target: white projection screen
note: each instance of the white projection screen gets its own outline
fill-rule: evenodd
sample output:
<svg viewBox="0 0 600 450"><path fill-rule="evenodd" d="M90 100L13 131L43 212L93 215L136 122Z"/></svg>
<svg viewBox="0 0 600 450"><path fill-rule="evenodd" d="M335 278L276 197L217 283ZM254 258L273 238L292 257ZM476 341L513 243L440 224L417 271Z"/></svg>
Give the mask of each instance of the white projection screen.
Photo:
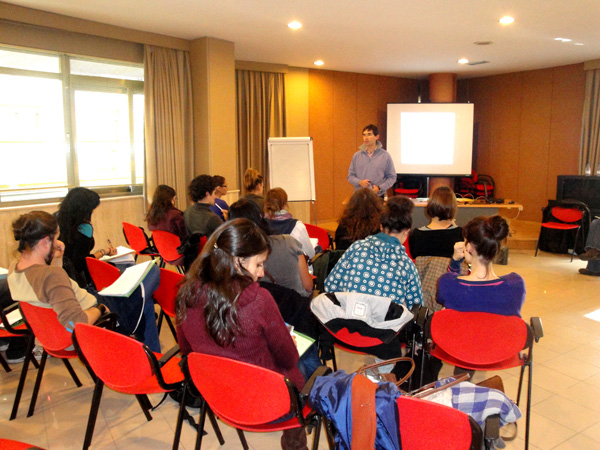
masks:
<svg viewBox="0 0 600 450"><path fill-rule="evenodd" d="M439 176L463 176L471 174L473 145L473 118L474 104L444 103L396 104L387 104L387 151L391 154L397 174L441 175Z"/></svg>

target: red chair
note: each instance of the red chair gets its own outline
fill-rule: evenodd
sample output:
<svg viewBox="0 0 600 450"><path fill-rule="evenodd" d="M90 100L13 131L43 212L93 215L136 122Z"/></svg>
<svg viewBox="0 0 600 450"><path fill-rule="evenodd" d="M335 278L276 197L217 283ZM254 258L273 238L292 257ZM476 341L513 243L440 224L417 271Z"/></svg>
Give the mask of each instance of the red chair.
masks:
<svg viewBox="0 0 600 450"><path fill-rule="evenodd" d="M46 307L36 306L28 302L19 302L19 307L29 329L44 348L38 371L27 417L33 415L46 362L48 355L58 358L63 362L73 380L78 388L82 385L80 381L68 360L78 357L75 350L69 350L72 345L71 333L58 321L57 315L52 308ZM18 389L24 389L20 382ZM27 355L26 361L31 356Z"/></svg>
<svg viewBox="0 0 600 450"><path fill-rule="evenodd" d="M5 450L44 450L40 447L36 446L22 442L6 439L0 439L0 449Z"/></svg>
<svg viewBox="0 0 600 450"><path fill-rule="evenodd" d="M156 302L160 305L161 309L158 320L158 330L160 335L160 331L163 319L165 319L176 341L177 341L176 331L172 322L170 319L176 317L175 306L175 301L180 282L184 279L184 275L165 269L160 269L160 283L153 295Z"/></svg>
<svg viewBox="0 0 600 450"><path fill-rule="evenodd" d="M152 236L156 247L163 261L176 267L179 273L184 273L183 265L184 263L184 255L178 252L181 245L180 238L174 234L169 232L158 230L154 230Z"/></svg>
<svg viewBox="0 0 600 450"><path fill-rule="evenodd" d="M196 449L200 449L206 412L212 411L220 420L237 429L255 432L271 432L309 426L315 428L312 450L318 449L321 424L321 417L307 405L302 402L295 386L281 374L258 366L226 358L198 353L190 353L185 360L184 369L189 384L193 384L203 399L200 415L196 445ZM237 431L244 449L249 448L242 432ZM180 409L185 409L186 388ZM277 421L288 415L292 416L287 420ZM310 389L310 380L303 391Z"/></svg>
<svg viewBox="0 0 600 450"><path fill-rule="evenodd" d="M324 251L332 248L332 238L325 229L317 226L306 223L305 226L307 230L309 237L318 239L318 244Z"/></svg>
<svg viewBox="0 0 600 450"><path fill-rule="evenodd" d="M102 261L92 257L86 257L86 264L91 277L97 290L99 291L113 284L120 276L120 271L114 266L104 261Z"/></svg>
<svg viewBox="0 0 600 450"><path fill-rule="evenodd" d="M151 241L151 240L146 234L144 228L136 226L126 222L122 222L124 236L127 243L136 253L135 260L140 255L148 256L154 259L160 256L156 248Z"/></svg>
<svg viewBox="0 0 600 450"><path fill-rule="evenodd" d="M432 344L430 351L432 355L450 364L471 370L487 371L521 367L521 371L516 404L519 404L525 368L529 368L528 378L525 439L525 448L528 449L532 379L532 359L533 341L537 342L543 335L541 320L536 317L531 318L531 326L519 317L477 312L462 312L446 309L433 314L430 329Z"/></svg>
<svg viewBox="0 0 600 450"><path fill-rule="evenodd" d="M402 396L397 399L397 403L399 416L401 444L403 450L481 450L483 441L482 429L470 416L456 409L428 401L406 396Z"/></svg>
<svg viewBox="0 0 600 450"><path fill-rule="evenodd" d="M33 333L27 327L24 322L13 327L8 319L7 315L12 313L18 310L18 302L14 302L13 304L6 307L0 311L0 319L2 323L0 330L0 338L11 338L20 337L26 340L26 357L23 363L19 382L14 401L9 421L16 417L30 360L36 368L40 368L32 353L35 343ZM0 363L8 373L11 369L0 353Z"/></svg>
<svg viewBox="0 0 600 450"><path fill-rule="evenodd" d="M77 323L73 335L73 343L82 361L95 376L95 387L83 446L84 450L88 449L91 444L104 384L116 392L135 395L148 421L152 419L149 411L152 407L147 397L149 393L166 393L181 388L185 378L179 366L180 358L174 356L180 349L176 346L164 355L153 352L142 343L128 337L100 327L82 323ZM173 448L178 448L181 428L176 431Z"/></svg>
<svg viewBox="0 0 600 450"><path fill-rule="evenodd" d="M552 221L542 222L540 233L536 246L535 256L537 256L539 248L541 236L544 228L548 229L568 231L571 230L576 230L574 244L571 253L571 263L573 259L578 240L579 234L583 224L584 212L583 210L574 205L570 206L565 205L563 206L555 206L550 209L550 212Z"/></svg>

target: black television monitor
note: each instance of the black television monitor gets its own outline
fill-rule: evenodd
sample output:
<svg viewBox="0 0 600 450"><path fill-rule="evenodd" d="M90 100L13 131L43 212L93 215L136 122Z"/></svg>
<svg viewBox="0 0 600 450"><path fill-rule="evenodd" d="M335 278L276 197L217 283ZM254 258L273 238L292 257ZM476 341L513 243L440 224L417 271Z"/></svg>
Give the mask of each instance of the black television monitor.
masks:
<svg viewBox="0 0 600 450"><path fill-rule="evenodd" d="M442 176L470 176L472 167L474 114L474 105L469 103L389 103L387 107L387 150L392 158L397 173L402 174Z"/></svg>
<svg viewBox="0 0 600 450"><path fill-rule="evenodd" d="M600 176L563 175L557 176L557 188L556 199L560 201L564 200L573 199L578 200L586 204L590 210L592 216L600 216Z"/></svg>

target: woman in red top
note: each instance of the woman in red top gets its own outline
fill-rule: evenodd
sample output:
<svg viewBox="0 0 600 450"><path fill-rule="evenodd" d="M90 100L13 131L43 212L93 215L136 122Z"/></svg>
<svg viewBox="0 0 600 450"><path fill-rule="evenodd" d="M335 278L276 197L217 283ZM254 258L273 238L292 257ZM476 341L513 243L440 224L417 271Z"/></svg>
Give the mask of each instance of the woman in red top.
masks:
<svg viewBox="0 0 600 450"><path fill-rule="evenodd" d="M159 185L156 189L146 219L149 231L157 230L166 231L178 236L183 244L187 238L187 232L184 221L183 212L175 207L176 197L176 191L168 185Z"/></svg>
<svg viewBox="0 0 600 450"><path fill-rule="evenodd" d="M293 382L299 390L304 386L304 380L297 366L299 355L289 332L270 293L258 285L257 280L264 276L264 263L270 252L269 241L262 231L252 222L246 219L236 219L223 224L214 232L188 273L179 291L177 300L178 340L182 353L197 352L234 359L266 368L282 374ZM284 430L281 443L283 449L291 448L306 449L306 434L302 428Z"/></svg>

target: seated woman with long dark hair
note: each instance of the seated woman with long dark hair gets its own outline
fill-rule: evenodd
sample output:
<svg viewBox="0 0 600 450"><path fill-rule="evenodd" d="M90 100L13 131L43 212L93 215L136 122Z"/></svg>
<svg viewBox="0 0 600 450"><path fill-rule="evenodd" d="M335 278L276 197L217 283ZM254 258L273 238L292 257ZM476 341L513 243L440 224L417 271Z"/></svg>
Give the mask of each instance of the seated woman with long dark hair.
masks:
<svg viewBox="0 0 600 450"><path fill-rule="evenodd" d="M169 186L165 185L159 185L155 190L150 207L146 216L149 231L160 230L169 232L178 236L183 244L187 238L187 231L185 225L182 211L175 207L177 195L175 190Z"/></svg>
<svg viewBox="0 0 600 450"><path fill-rule="evenodd" d="M346 206L335 233L335 244L336 250L346 250L354 242L366 238L367 236L376 234L380 232L380 218L383 208L383 203L377 196L372 189L361 188L355 191L350 198Z"/></svg>
<svg viewBox="0 0 600 450"><path fill-rule="evenodd" d="M264 367L282 374L293 382L301 390L305 382L297 366L299 358L298 351L271 295L257 284L257 280L264 275L264 263L270 252L268 239L257 225L246 219L236 219L225 223L214 232L188 273L177 297L178 340L182 353L199 352L233 359ZM302 428L284 430L281 442L283 449L291 448L306 449L306 434Z"/></svg>
<svg viewBox="0 0 600 450"><path fill-rule="evenodd" d="M502 242L508 235L509 229L508 224L504 218L498 215L490 217L478 217L470 221L463 229L464 241L456 243L454 252L448 272L440 277L437 296L437 301L447 308L462 311L486 312L510 316L520 316L520 312L525 299L525 286L523 278L514 272L503 276L496 275L493 268L493 260L500 250ZM460 276L460 265L464 259L471 267L470 274Z"/></svg>
<svg viewBox="0 0 600 450"><path fill-rule="evenodd" d="M68 192L59 207L57 218L60 229L59 239L65 246L63 266L70 278L75 280L81 288L86 288L93 283L84 258L91 257L99 259L106 255L115 255L117 250L110 246L106 246L94 251L95 243L91 221L92 213L100 205L100 198L97 193L89 189L81 187L76 187Z"/></svg>

